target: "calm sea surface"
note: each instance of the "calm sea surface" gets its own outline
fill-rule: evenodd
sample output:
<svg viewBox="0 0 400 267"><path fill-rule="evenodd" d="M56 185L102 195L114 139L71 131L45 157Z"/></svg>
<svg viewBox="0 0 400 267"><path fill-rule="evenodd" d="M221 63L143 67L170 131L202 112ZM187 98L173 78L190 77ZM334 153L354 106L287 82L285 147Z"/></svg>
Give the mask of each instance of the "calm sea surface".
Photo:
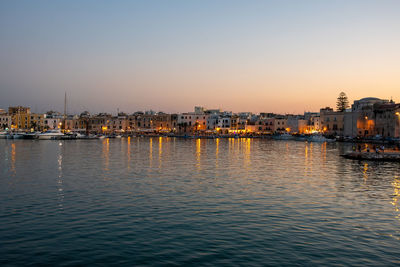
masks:
<svg viewBox="0 0 400 267"><path fill-rule="evenodd" d="M256 266L263 265L305 265L332 266L352 265L357 266L400 265L400 163L378 163L347 160L338 156L349 147L342 144L328 144L258 139L224 139L124 138L88 141L0 140L0 265L119 265L205 265L209 266L226 265Z"/></svg>

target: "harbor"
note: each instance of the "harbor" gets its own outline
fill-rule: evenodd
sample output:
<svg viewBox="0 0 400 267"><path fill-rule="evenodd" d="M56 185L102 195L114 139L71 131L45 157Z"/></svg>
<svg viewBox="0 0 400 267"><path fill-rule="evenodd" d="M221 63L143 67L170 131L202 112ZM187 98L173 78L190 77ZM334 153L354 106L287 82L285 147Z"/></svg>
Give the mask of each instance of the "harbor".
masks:
<svg viewBox="0 0 400 267"><path fill-rule="evenodd" d="M162 137L125 137L92 141L0 140L0 167L2 171L0 182L0 202L5 204L0 212L2 219L0 223L3 256L0 260L4 265L8 260L19 266L27 262L34 265L43 263L73 265L107 264L162 265L174 260L177 265L184 265L194 257L198 263L215 265L246 265L248 256L254 265L275 264L280 265L313 264L328 265L334 260L338 264L392 265L398 261L399 220L400 182L397 162L383 162L348 160L338 155L352 149L351 144L339 142L323 143L251 138L190 139ZM92 257L87 257L86 247L91 247ZM303 258L289 257L294 253ZM357 257L352 256L357 247ZM147 255L163 255L156 258ZM374 249L384 246L385 250Z"/></svg>

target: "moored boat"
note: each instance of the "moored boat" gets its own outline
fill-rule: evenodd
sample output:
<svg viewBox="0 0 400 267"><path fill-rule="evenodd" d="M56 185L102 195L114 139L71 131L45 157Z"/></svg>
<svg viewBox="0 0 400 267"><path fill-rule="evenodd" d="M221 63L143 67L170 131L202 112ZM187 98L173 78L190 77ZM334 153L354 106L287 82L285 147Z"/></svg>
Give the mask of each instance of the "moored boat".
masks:
<svg viewBox="0 0 400 267"><path fill-rule="evenodd" d="M0 139L7 139L7 138L9 134L9 133L5 131L1 131L3 132L0 132Z"/></svg>
<svg viewBox="0 0 400 267"><path fill-rule="evenodd" d="M26 139L36 139L39 133L40 135L40 132L29 132L31 133L26 133L23 138Z"/></svg>
<svg viewBox="0 0 400 267"><path fill-rule="evenodd" d="M12 133L10 136L12 137L9 139L23 139L25 135L25 133Z"/></svg>
<svg viewBox="0 0 400 267"><path fill-rule="evenodd" d="M288 133L282 133L284 134L275 135L274 134L273 139L278 140L293 140L295 137L292 135Z"/></svg>
<svg viewBox="0 0 400 267"><path fill-rule="evenodd" d="M307 141L312 142L334 142L337 140L333 139L327 138L322 135L313 135L308 138L307 137Z"/></svg>
<svg viewBox="0 0 400 267"><path fill-rule="evenodd" d="M43 133L38 134L38 139L43 140L51 140L60 139L65 135L59 130L50 130Z"/></svg>

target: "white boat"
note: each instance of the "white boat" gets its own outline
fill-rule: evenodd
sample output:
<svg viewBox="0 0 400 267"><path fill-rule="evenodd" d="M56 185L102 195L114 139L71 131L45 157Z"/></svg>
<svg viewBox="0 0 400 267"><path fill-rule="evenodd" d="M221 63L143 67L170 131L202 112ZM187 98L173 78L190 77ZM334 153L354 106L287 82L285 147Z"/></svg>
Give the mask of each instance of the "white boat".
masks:
<svg viewBox="0 0 400 267"><path fill-rule="evenodd" d="M76 139L86 139L87 137L87 136L78 132L76 133L74 133L74 135Z"/></svg>
<svg viewBox="0 0 400 267"><path fill-rule="evenodd" d="M336 140L334 139L330 139L325 137L321 135L314 135L310 136L307 140L307 141L312 142L335 142Z"/></svg>
<svg viewBox="0 0 400 267"><path fill-rule="evenodd" d="M60 138L65 135L59 130L50 130L43 133L38 134L38 139L43 140L49 140L60 139Z"/></svg>

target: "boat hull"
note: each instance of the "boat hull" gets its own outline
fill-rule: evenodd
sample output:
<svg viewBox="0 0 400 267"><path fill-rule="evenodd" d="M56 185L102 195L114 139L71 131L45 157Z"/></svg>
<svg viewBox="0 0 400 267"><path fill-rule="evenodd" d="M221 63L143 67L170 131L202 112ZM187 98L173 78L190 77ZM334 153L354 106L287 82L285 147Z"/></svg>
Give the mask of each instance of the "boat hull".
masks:
<svg viewBox="0 0 400 267"><path fill-rule="evenodd" d="M38 138L40 140L55 140L60 139L63 137L60 135L39 135Z"/></svg>

